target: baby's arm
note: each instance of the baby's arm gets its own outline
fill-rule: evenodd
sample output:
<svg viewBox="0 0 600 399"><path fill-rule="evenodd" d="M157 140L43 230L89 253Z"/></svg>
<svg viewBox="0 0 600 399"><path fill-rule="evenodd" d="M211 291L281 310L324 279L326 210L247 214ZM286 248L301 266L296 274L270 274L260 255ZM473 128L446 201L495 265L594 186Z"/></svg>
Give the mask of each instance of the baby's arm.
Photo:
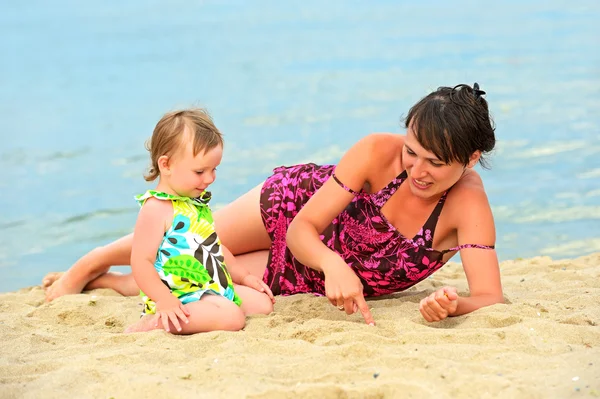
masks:
<svg viewBox="0 0 600 399"><path fill-rule="evenodd" d="M153 198L149 198L142 207L139 213L134 230L131 260L131 266L134 278L137 284L144 293L156 303L157 314L158 318L157 323L161 320L165 330L169 332L169 319L179 332L181 328L178 318L187 323L188 312L178 299L172 295L168 287L163 284L154 268L157 252L164 235L166 225L173 221L173 208L170 201L164 201Z"/></svg>
<svg viewBox="0 0 600 399"><path fill-rule="evenodd" d="M251 274L241 263L236 260L234 255L223 245L221 246L227 267L228 272L229 272L234 283L252 288L262 293L265 293L271 299L272 303L276 303L271 290L268 285L264 283L261 279Z"/></svg>

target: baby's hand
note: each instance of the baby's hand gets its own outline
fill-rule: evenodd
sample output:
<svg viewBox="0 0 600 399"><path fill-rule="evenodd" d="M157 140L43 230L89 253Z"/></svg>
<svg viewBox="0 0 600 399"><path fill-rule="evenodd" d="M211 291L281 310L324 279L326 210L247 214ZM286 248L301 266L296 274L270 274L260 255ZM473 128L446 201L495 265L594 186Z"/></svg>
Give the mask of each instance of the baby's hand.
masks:
<svg viewBox="0 0 600 399"><path fill-rule="evenodd" d="M179 320L180 319L186 324L189 322L187 318L190 314L187 308L181 303L179 299L172 295L170 295L156 302L156 328L162 321L162 325L165 331L170 332L169 325L169 320L180 333L181 327Z"/></svg>
<svg viewBox="0 0 600 399"><path fill-rule="evenodd" d="M429 322L444 320L448 315L453 313L456 311L458 303L458 296L456 288L452 287L443 287L420 301L419 309L424 318Z"/></svg>
<svg viewBox="0 0 600 399"><path fill-rule="evenodd" d="M242 279L241 284L242 285L252 288L260 292L264 293L271 299L272 303L275 303L275 300L271 290L270 289L267 284L266 284L260 279L252 274L248 274Z"/></svg>

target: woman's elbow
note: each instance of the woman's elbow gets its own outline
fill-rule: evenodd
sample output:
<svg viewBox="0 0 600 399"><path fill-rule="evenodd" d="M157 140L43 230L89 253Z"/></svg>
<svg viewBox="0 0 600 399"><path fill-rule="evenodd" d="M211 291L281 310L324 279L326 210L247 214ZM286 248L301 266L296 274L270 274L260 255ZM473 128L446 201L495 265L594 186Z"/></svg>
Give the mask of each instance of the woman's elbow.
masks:
<svg viewBox="0 0 600 399"><path fill-rule="evenodd" d="M286 234L286 243L288 247L293 251L296 242L297 243L302 241L298 238L301 236L302 226L302 222L299 218L294 218L288 227Z"/></svg>
<svg viewBox="0 0 600 399"><path fill-rule="evenodd" d="M289 225L287 230L286 233L286 242L288 242L293 241L294 237L297 233L296 231L297 229L297 219L293 219Z"/></svg>

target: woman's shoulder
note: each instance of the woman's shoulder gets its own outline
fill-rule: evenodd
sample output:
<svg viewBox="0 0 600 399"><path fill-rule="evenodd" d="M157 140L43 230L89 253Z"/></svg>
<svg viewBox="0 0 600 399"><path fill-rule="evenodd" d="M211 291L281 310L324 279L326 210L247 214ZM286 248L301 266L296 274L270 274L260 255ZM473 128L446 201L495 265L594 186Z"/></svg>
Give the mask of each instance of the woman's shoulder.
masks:
<svg viewBox="0 0 600 399"><path fill-rule="evenodd" d="M367 135L358 141L364 143L371 145L375 149L383 151L388 149L391 147L396 148L403 147L404 143L404 135L394 133L380 132L374 132Z"/></svg>
<svg viewBox="0 0 600 399"><path fill-rule="evenodd" d="M404 144L404 136L399 134L391 133L371 133L359 140L354 146L369 155L369 157L378 162L388 163L392 159L396 159L401 155Z"/></svg>
<svg viewBox="0 0 600 399"><path fill-rule="evenodd" d="M480 218L486 218L491 216L491 209L482 179L476 171L469 169L452 188L448 194L445 208L452 213L457 215L463 222L467 214L466 219L472 219L476 220Z"/></svg>
<svg viewBox="0 0 600 399"><path fill-rule="evenodd" d="M452 188L451 192L455 195L452 196L473 196L477 197L482 194L485 195L485 190L483 182L479 174L475 170L471 169L467 169L458 181Z"/></svg>

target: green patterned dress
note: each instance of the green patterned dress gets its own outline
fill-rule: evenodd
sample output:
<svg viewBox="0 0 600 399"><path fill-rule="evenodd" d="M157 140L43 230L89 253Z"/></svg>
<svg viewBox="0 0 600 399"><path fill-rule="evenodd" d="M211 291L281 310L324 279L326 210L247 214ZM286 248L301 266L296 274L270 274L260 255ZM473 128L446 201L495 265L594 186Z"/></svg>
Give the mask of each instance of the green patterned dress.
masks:
<svg viewBox="0 0 600 399"><path fill-rule="evenodd" d="M208 203L211 197L210 193L205 191L199 198L181 197L153 190L149 190L144 194L135 197L141 207L149 197L153 197L160 200L171 201L173 208L173 223L166 232L157 252L156 259L154 266L162 281L183 304L198 301L206 293L220 295L231 300L239 306L242 302L234 290L231 277L226 268L219 238L215 232L212 214ZM155 302L146 295L140 291L144 305L144 314L154 314L156 310Z"/></svg>

